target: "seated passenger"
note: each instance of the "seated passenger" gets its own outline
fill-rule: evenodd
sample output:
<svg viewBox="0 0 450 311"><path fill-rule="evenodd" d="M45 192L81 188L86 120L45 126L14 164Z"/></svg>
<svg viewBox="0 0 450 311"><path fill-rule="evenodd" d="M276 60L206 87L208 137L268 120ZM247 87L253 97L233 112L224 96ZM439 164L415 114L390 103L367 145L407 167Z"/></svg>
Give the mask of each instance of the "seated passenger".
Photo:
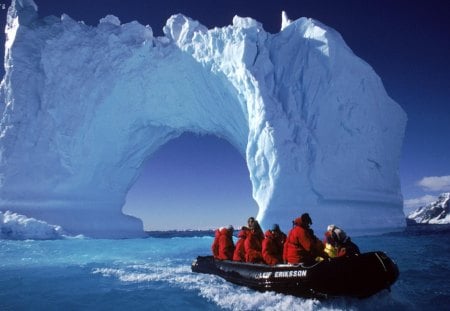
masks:
<svg viewBox="0 0 450 311"><path fill-rule="evenodd" d="M249 230L247 227L243 226L240 231L238 235L238 240L236 244L233 256L233 261L237 261L244 262L246 261L245 252L245 246L244 244L248 234Z"/></svg>
<svg viewBox="0 0 450 311"><path fill-rule="evenodd" d="M309 214L305 213L293 221L293 226L288 235L284 246L283 255L283 260L288 263L294 264L302 262L313 262L316 257L324 255L323 252L323 244L314 234L310 226L312 222Z"/></svg>
<svg viewBox="0 0 450 311"><path fill-rule="evenodd" d="M328 257L332 258L337 257L337 249L335 245L335 241L333 240L332 235L330 230L327 230L325 233L325 237L323 243L325 244L325 248L324 250L326 254L327 252ZM330 228L330 227L331 226L327 227Z"/></svg>
<svg viewBox="0 0 450 311"><path fill-rule="evenodd" d="M360 253L359 247L356 244L352 242L350 237L345 233L345 231L334 225L329 225L325 234L329 236L330 245L331 243L334 247L336 252L336 257L359 255Z"/></svg>
<svg viewBox="0 0 450 311"><path fill-rule="evenodd" d="M261 254L262 248L262 242L264 238L264 235L260 226L258 222L252 216L248 220L249 230L244 244L246 257L246 262L255 263L263 263L262 252Z"/></svg>
<svg viewBox="0 0 450 311"><path fill-rule="evenodd" d="M276 234L277 239L277 243L278 243L281 249L282 250L283 250L284 244L287 238L286 234L280 230L280 228L278 224L274 224L272 228L272 229Z"/></svg>
<svg viewBox="0 0 450 311"><path fill-rule="evenodd" d="M255 217L249 217L248 222L248 228L262 241L264 238L264 234L260 226L258 221L253 218Z"/></svg>
<svg viewBox="0 0 450 311"><path fill-rule="evenodd" d="M232 260L234 251L234 243L232 237L233 231L233 227L231 226L226 227L228 228L223 228L220 232L218 244L218 254L217 259L222 260Z"/></svg>
<svg viewBox="0 0 450 311"><path fill-rule="evenodd" d="M222 227L215 230L215 236L213 242L211 246L211 250L214 258L217 259L218 257L218 250L219 242L220 232L223 227Z"/></svg>
<svg viewBox="0 0 450 311"><path fill-rule="evenodd" d="M286 235L282 232L276 223L271 229L266 231L264 239L262 243L262 256L266 264L271 265L275 265L283 262L282 256L283 254L283 246Z"/></svg>

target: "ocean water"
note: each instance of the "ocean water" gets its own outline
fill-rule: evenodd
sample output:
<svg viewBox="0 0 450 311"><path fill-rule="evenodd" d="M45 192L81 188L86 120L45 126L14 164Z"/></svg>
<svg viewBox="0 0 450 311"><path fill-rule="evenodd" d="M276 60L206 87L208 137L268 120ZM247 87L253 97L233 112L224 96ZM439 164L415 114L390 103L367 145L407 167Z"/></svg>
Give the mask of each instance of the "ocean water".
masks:
<svg viewBox="0 0 450 311"><path fill-rule="evenodd" d="M190 233L178 233L179 237L158 235L144 239L112 240L74 239L43 241L0 241L0 310L291 310L450 310L450 230L425 230L415 228L401 233L353 238L363 251L382 250L397 262L400 270L400 277L389 292L385 291L366 299L339 298L323 301L295 297L269 292L261 293L231 284L216 276L192 273L189 265L197 255L209 254L212 236L194 236Z"/></svg>

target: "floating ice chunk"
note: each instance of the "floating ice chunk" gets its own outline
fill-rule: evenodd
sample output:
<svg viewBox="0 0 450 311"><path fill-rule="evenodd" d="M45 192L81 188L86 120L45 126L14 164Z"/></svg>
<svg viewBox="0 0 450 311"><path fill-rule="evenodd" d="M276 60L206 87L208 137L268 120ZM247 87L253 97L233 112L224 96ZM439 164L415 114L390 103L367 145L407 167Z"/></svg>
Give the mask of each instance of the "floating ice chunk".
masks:
<svg viewBox="0 0 450 311"><path fill-rule="evenodd" d="M38 240L55 239L63 238L65 234L64 230L59 226L49 224L43 221L17 214L7 210L5 213L0 212L0 239L8 239L17 240L34 239Z"/></svg>

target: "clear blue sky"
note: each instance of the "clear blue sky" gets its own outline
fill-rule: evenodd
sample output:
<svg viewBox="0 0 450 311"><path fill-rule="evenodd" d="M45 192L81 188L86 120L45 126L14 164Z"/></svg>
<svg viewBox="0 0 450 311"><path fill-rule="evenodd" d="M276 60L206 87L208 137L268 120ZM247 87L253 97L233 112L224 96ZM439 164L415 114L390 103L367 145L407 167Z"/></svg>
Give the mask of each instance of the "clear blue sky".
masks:
<svg viewBox="0 0 450 311"><path fill-rule="evenodd" d="M403 149L400 170L403 194L408 204L407 211L425 195L434 196L444 191L450 191L450 164L450 27L450 3L446 0L376 0L371 1L351 0L298 0L284 1L280 0L260 1L253 0L203 1L85 0L36 0L41 16L67 14L77 20L82 20L91 25L97 25L99 19L108 14L116 15L123 23L136 20L145 25L150 25L156 35L161 35L163 26L170 15L180 12L197 20L208 27L230 25L233 15L250 16L262 22L267 32L278 32L281 24L281 11L285 10L292 20L304 16L314 18L338 30L354 53L370 64L381 78L389 95L403 107L409 118ZM202 137L186 134L162 147L146 164L144 172L128 196L126 211L143 217L147 229L208 228L221 224L243 224L247 217L256 214L256 206L251 197L251 187L244 159L226 142L213 137ZM6 12L0 8L3 25ZM0 1L0 5L4 3L9 7L10 1Z"/></svg>

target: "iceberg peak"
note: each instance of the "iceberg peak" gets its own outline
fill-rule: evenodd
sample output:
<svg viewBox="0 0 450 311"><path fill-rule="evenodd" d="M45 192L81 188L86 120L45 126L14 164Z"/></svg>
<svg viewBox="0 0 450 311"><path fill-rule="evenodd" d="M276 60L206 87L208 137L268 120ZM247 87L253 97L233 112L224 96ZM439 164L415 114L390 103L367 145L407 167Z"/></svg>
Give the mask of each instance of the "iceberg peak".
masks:
<svg viewBox="0 0 450 311"><path fill-rule="evenodd" d="M18 18L21 25L28 26L38 18L38 13L37 15L38 7L33 0L12 0L11 5L8 11L7 22L8 25L13 19Z"/></svg>
<svg viewBox="0 0 450 311"><path fill-rule="evenodd" d="M167 20L166 24L163 28L163 32L166 37L181 45L190 41L194 35L195 32L207 32L207 28L199 23L199 22L183 15L184 14L177 14L172 16Z"/></svg>
<svg viewBox="0 0 450 311"><path fill-rule="evenodd" d="M113 25L120 26L121 24L120 19L117 17L113 15L108 15L101 19L100 19L99 23L109 23Z"/></svg>
<svg viewBox="0 0 450 311"><path fill-rule="evenodd" d="M282 11L281 15L282 21L281 26L281 30L283 30L291 24L292 22L288 17L285 11Z"/></svg>
<svg viewBox="0 0 450 311"><path fill-rule="evenodd" d="M255 19L248 17L240 17L236 15L234 15L232 23L234 27L236 27L246 29L255 28L261 30L263 29L262 24L255 20Z"/></svg>

